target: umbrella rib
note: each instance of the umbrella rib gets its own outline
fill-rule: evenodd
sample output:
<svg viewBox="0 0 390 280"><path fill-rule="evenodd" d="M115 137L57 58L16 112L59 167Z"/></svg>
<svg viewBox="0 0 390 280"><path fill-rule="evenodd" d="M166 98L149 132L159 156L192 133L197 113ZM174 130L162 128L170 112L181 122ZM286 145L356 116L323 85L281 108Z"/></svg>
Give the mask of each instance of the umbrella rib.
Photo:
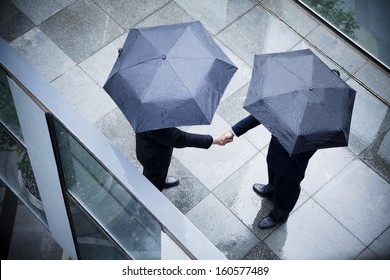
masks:
<svg viewBox="0 0 390 280"><path fill-rule="evenodd" d="M346 88L340 85L341 86L335 86L331 85L333 86L324 86L316 87L312 87L312 89L333 89L331 90L336 89L340 89L342 90Z"/></svg>
<svg viewBox="0 0 390 280"><path fill-rule="evenodd" d="M170 67L172 70L180 80L185 87L188 91L188 92L192 92L190 90L185 83L178 74L175 70L173 66L172 68L172 66L167 60L167 63Z"/></svg>
<svg viewBox="0 0 390 280"><path fill-rule="evenodd" d="M176 59L213 59L215 58L211 56L209 57L198 57L182 56L173 56L169 58L173 59L171 58Z"/></svg>
<svg viewBox="0 0 390 280"><path fill-rule="evenodd" d="M305 81L299 76L294 72L292 71L283 64L277 60L273 57L271 57L272 60L278 64L283 68L285 69L296 77L305 84Z"/></svg>
<svg viewBox="0 0 390 280"><path fill-rule="evenodd" d="M137 66L146 62L152 61L155 60L161 59L161 57L158 57L150 59L143 61L139 62L133 65L127 66L120 69L121 70L123 70L131 68Z"/></svg>
<svg viewBox="0 0 390 280"><path fill-rule="evenodd" d="M123 70L134 67L143 63L159 59L161 59L161 56L160 56L153 58L149 59L136 63L137 64L127 66L123 68L120 68L120 70ZM150 45L155 51L157 54L161 54L160 53L154 45L147 37L143 36L142 35L139 29L136 29L138 36L142 36Z"/></svg>
<svg viewBox="0 0 390 280"><path fill-rule="evenodd" d="M214 58L214 57L211 53L209 57L194 57L182 56L184 57L178 56L169 56L172 58L192 58L203 59L207 59ZM182 34L179 36L183 36L187 31L191 29L191 25L187 25L183 30ZM180 39L178 39L171 48L168 52L169 54L177 45L179 41L180 43ZM150 43L153 45L153 44L151 41Z"/></svg>
<svg viewBox="0 0 390 280"><path fill-rule="evenodd" d="M277 118L280 123L284 123L286 128L288 128L290 132L295 132L293 133L299 134L300 132L300 127L292 127L288 125L286 121L279 117L277 117ZM288 95L291 93L289 92L283 92L285 93L280 93L279 96ZM263 99L265 102L267 99L271 99L271 101L273 97L264 97ZM306 103L303 111L307 110L306 109L307 103ZM264 103L267 104L266 102ZM272 111L271 109L270 111Z"/></svg>
<svg viewBox="0 0 390 280"><path fill-rule="evenodd" d="M176 75L178 78L182 83L187 90L187 92L190 92L191 94L191 91L187 86L186 84L178 74L169 62L167 60L167 62L169 66ZM199 109L201 112L202 110L202 109L199 105L195 98L192 99L194 100L196 105ZM194 97L190 95L189 97Z"/></svg>

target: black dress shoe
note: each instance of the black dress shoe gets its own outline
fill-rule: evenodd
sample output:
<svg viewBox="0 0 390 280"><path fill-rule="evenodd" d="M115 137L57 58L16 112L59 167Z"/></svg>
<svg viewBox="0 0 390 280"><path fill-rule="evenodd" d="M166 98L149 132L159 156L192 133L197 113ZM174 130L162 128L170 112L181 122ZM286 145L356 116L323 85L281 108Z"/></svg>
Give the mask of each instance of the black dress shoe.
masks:
<svg viewBox="0 0 390 280"><path fill-rule="evenodd" d="M265 197L269 199L273 200L273 194L274 194L273 190L273 186L268 184L267 185L261 184L257 184L257 183L253 185L253 190L258 194L263 197Z"/></svg>
<svg viewBox="0 0 390 280"><path fill-rule="evenodd" d="M165 181L164 188L169 188L174 187L178 185L179 185L179 179L178 179L175 177L171 176L167 176L166 180Z"/></svg>
<svg viewBox="0 0 390 280"><path fill-rule="evenodd" d="M277 226L277 225L282 223L286 221L287 219L288 218L284 219L276 220L271 217L268 215L260 221L259 226L260 229L268 229Z"/></svg>

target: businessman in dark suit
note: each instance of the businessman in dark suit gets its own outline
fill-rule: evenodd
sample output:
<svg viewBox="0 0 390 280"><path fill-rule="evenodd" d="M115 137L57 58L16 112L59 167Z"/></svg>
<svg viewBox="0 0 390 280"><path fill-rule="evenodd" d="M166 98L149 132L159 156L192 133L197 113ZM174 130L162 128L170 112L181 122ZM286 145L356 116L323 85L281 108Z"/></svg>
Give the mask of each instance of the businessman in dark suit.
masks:
<svg viewBox="0 0 390 280"><path fill-rule="evenodd" d="M177 128L165 128L163 129L154 130L138 133L136 135L136 152L137 158L143 167L143 175L147 178L161 191L165 188L169 188L179 184L179 180L174 177L167 175L173 152L173 148L180 148L191 147L207 149L213 144L223 145L233 140L225 139L224 134L220 134L214 138L210 135L197 134L185 132Z"/></svg>
<svg viewBox="0 0 390 280"><path fill-rule="evenodd" d="M290 155L272 134L267 156L268 176L268 184L253 184L253 190L259 195L270 199L274 201L274 206L270 213L260 221L259 226L262 230L273 227L286 220L293 209L299 197L301 188L300 183L304 178L306 169L309 161L316 151L311 151ZM232 126L232 132L225 132L226 139L232 140L235 134L238 137L245 133L249 130L261 124L256 118L250 115Z"/></svg>

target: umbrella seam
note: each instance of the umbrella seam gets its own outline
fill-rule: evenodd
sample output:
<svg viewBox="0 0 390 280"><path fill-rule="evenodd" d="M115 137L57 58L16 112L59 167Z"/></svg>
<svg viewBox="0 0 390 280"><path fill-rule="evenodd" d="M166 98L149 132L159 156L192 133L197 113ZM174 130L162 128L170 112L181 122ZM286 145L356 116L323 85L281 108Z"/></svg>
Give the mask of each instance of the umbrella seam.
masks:
<svg viewBox="0 0 390 280"><path fill-rule="evenodd" d="M160 53L157 49L157 48L146 36L145 38L153 47L158 53ZM188 24L183 30L182 34L179 34L181 35L177 38L181 38L188 28L189 26ZM176 40L176 41L169 50L166 55L169 53L170 53L171 50L174 49L174 48L179 40Z"/></svg>
<svg viewBox="0 0 390 280"><path fill-rule="evenodd" d="M125 67L120 69L118 72L124 70L135 67L141 64L151 61L160 59L162 57L157 57L155 58L154 58L140 62L139 62L136 64L128 66Z"/></svg>
<svg viewBox="0 0 390 280"><path fill-rule="evenodd" d="M182 83L184 85L188 92L191 92L187 86L177 73L174 68L169 62L167 59L166 61L170 67ZM145 40L147 40L159 55L161 53L156 47L153 43L153 42L148 39L148 38L144 36ZM183 31L179 38L185 33L190 26L191 25L187 25L183 30ZM158 58L148 60L137 64L137 65L143 63L150 61L159 59L161 57L156 57ZM177 44L178 40L177 39L175 43L169 51L168 54ZM141 99L145 96L148 91L142 94ZM127 69L136 66L135 64L134 66L132 66L124 68L122 69ZM200 109L199 104L196 102L195 102L199 109ZM137 31L141 33L137 28ZM190 94L189 97L192 97ZM203 58L201 59L205 59L207 58ZM175 58L177 58L176 56ZM184 56L183 58L185 58ZM211 56L210 58L212 58Z"/></svg>
<svg viewBox="0 0 390 280"><path fill-rule="evenodd" d="M179 38L180 38L182 37L184 33L188 31L188 29L191 29L192 25L193 24L197 22L195 21L189 24L184 28L183 32ZM196 58L207 59L207 58L211 59L215 59L214 58L213 54L210 54L210 57L193 57ZM175 48L177 44L180 40L178 39L172 47L168 52L169 53ZM174 58L192 58L190 57L179 57L175 56Z"/></svg>
<svg viewBox="0 0 390 280"><path fill-rule="evenodd" d="M271 56L271 60L277 63L278 64L283 68L287 70L287 71L291 73L301 81L307 86L303 79L300 76L296 75L297 74L286 67L286 66L277 60L276 61L275 57Z"/></svg>
<svg viewBox="0 0 390 280"><path fill-rule="evenodd" d="M125 70L136 66L140 64L154 60L161 58L161 56L154 58L140 62L139 62L136 64L129 66L124 67L119 69L118 71ZM158 54L160 55L160 53L156 48L155 46L147 37L143 36L143 37L154 49L157 53ZM138 32L138 36L142 36L142 34L140 30L138 29L133 29Z"/></svg>
<svg viewBox="0 0 390 280"><path fill-rule="evenodd" d="M182 35L181 33L180 38L182 37L184 33L186 33L190 28L191 30L192 26L193 23L196 23L196 21L195 21L193 22L192 21L192 24L188 24L184 29ZM169 53L175 48L177 44L180 40L176 40L175 45L174 43L171 49L170 49L168 53ZM210 58L213 58L212 54Z"/></svg>
<svg viewBox="0 0 390 280"><path fill-rule="evenodd" d="M289 128L288 133L284 133L293 135L292 134L291 132L296 132L292 130L290 126L286 125L286 122L277 115L274 115L278 123L283 124L285 124L284 127ZM282 138L277 135L279 135L278 133L274 133L271 131L276 131L275 129L267 124L264 124L263 122L263 124L278 140L279 141L284 143L283 138ZM263 103L263 105L266 110L267 108L267 111L271 111L269 108L268 103L264 102ZM261 100L263 101L265 100L268 99L272 99L272 96L268 96L270 97L265 97ZM292 152L294 150L295 146L295 144L292 148ZM285 92L287 93L282 93L285 94L289 94L289 92ZM296 137L295 137L296 138L295 140L299 139ZM258 121L262 122L261 120ZM254 102L253 104L255 104Z"/></svg>
<svg viewBox="0 0 390 280"><path fill-rule="evenodd" d="M278 122L286 124L278 115L275 115L277 119ZM263 124L265 126L266 126L269 131L271 130L275 130L274 128L270 127L267 125L267 126ZM267 108L269 107L267 103L263 102L265 104L263 105L266 109ZM289 127L290 126L285 125L285 127L290 128L289 131L292 132L294 131ZM267 97L263 99L263 100L267 98ZM281 137L277 137L278 139ZM271 111L270 109L269 111ZM283 140L282 142L284 142ZM276 135L275 136L276 138Z"/></svg>
<svg viewBox="0 0 390 280"><path fill-rule="evenodd" d="M190 89L189 89L185 83L175 70L173 66L167 61L168 64L172 70L176 75L182 83L187 90L188 93L190 93L189 96L193 101L194 99L194 102L201 112L203 112L201 108L195 98L190 94L195 94L193 93L192 93ZM207 118L206 119L207 121Z"/></svg>
<svg viewBox="0 0 390 280"><path fill-rule="evenodd" d="M337 123L338 122L336 118L336 121L333 117L335 116L333 114L329 114L330 117L333 123ZM344 89L346 88L342 88L336 87L335 88L329 87L325 87L322 89L328 89L326 88L335 89ZM326 107L324 107L325 111L329 113L331 111L327 108L329 107L324 106ZM308 102L306 102L304 112L305 114L306 110L306 109L308 105ZM299 133L302 135L306 135L307 134L303 134ZM306 96L309 97L309 96L310 95ZM302 130L299 131L302 132Z"/></svg>

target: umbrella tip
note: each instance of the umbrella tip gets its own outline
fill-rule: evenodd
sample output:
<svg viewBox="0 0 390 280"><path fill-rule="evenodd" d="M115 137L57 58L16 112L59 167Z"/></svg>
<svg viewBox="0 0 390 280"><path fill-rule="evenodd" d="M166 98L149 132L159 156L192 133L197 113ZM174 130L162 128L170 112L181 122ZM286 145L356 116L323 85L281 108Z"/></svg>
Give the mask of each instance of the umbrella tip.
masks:
<svg viewBox="0 0 390 280"><path fill-rule="evenodd" d="M166 55L162 55L161 59L162 58L164 61L166 59Z"/></svg>
<svg viewBox="0 0 390 280"><path fill-rule="evenodd" d="M120 55L122 51L122 48L119 48L118 51L118 55Z"/></svg>

